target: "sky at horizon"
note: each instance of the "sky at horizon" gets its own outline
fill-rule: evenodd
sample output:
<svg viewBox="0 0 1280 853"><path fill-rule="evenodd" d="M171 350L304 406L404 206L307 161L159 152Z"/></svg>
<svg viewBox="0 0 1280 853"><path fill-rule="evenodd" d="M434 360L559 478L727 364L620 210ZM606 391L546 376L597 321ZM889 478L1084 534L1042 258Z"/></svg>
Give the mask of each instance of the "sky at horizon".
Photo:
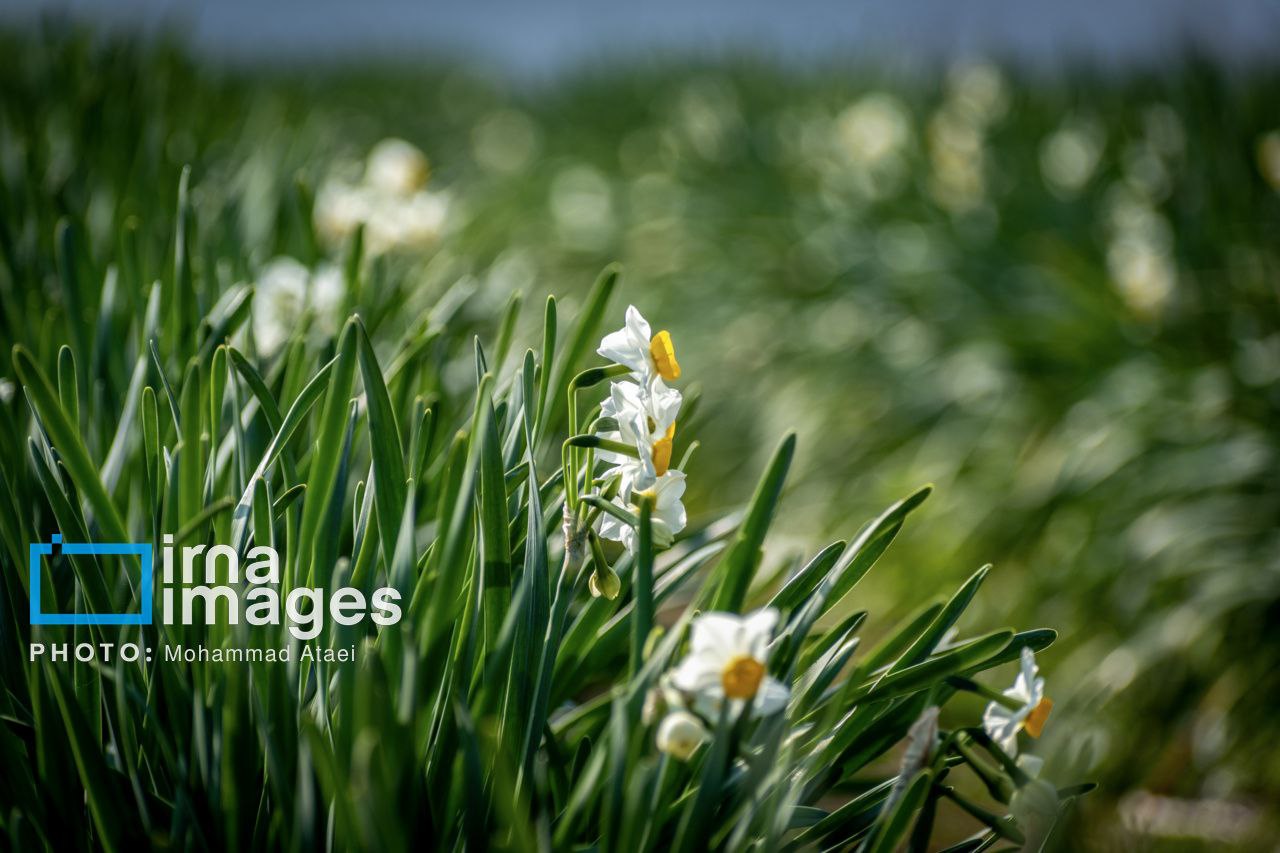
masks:
<svg viewBox="0 0 1280 853"><path fill-rule="evenodd" d="M50 14L109 29L143 33L176 32L202 58L237 64L335 62L369 58L462 60L519 76L553 74L579 65L629 59L655 53L703 56L743 51L787 61L866 60L903 68L978 55L993 56L1037 67L1051 67L1063 61L1083 62L1106 68L1159 64L1192 48L1224 64L1275 63L1280 41L1280 4L1271 0L1075 0L1069 4L1045 0L862 0L855 2L808 0L784 4L762 0L649 0L644 4L605 4L576 0L552 0L536 3L501 0L452 4L391 0L285 0L265 4L262 0L56 0L7 0L0 9L0 23L29 28Z"/></svg>

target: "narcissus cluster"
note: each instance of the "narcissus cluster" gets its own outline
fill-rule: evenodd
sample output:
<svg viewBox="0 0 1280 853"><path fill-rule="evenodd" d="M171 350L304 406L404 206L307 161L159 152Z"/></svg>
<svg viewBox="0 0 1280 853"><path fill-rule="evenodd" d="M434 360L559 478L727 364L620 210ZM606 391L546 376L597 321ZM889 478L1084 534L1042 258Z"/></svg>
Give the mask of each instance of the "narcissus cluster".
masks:
<svg viewBox="0 0 1280 853"><path fill-rule="evenodd" d="M671 466L678 417L683 398L679 391L665 384L679 379L681 372L671 335L665 330L652 334L650 324L634 306L627 307L624 327L603 337L597 352L627 372L611 383L609 395L600 405L600 419L613 425L599 434L606 441L599 453L600 460L610 466L605 472L605 478L616 478L616 493L611 501L617 508L634 515L638 510L638 501L642 496L651 499L655 542L667 543L685 527L687 518L682 499L685 488L685 474ZM599 536L622 543L632 553L636 548L636 529L620 515L602 514L597 521Z"/></svg>

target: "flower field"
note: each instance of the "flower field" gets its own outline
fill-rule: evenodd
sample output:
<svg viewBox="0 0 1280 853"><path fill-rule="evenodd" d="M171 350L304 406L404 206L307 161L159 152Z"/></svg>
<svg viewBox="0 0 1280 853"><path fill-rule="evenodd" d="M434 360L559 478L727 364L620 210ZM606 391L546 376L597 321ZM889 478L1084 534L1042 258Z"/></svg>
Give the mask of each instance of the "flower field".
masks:
<svg viewBox="0 0 1280 853"><path fill-rule="evenodd" d="M599 849L1036 849L1268 849L1280 827L1275 698L1279 694L1280 432L1280 75L1187 63L1164 73L1034 75L984 62L893 78L857 66L799 70L746 59L589 69L526 87L464 68L396 65L241 71L200 68L175 49L59 32L1 38L0 205L0 464L6 504L0 518L1 829L13 849L281 847ZM279 620L260 626L209 600L209 620L115 628L30 624L28 545L63 539L278 551ZM198 660L36 661L30 647L109 638L155 648L294 649L289 665ZM71 555L42 596L65 612L105 612L134 599L131 581ZM342 621L345 591L368 619ZM294 611L290 591L326 591Z"/></svg>

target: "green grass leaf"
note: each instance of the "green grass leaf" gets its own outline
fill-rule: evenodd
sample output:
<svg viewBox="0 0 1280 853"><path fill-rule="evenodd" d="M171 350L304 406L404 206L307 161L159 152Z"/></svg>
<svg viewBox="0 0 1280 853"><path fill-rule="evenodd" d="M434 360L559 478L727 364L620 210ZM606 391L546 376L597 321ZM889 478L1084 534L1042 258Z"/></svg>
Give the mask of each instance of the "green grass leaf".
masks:
<svg viewBox="0 0 1280 853"><path fill-rule="evenodd" d="M124 542L129 540L124 523L100 479L97 470L80 438L79 431L67 416L47 376L24 347L16 345L13 352L14 369L52 444L58 451L72 479L93 510L95 518L109 541Z"/></svg>

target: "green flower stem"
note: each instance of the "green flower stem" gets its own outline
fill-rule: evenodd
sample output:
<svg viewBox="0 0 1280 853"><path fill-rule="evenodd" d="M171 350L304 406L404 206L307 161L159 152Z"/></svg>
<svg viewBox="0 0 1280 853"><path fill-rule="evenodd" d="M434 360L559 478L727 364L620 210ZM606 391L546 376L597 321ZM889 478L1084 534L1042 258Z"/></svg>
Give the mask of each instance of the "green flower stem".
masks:
<svg viewBox="0 0 1280 853"><path fill-rule="evenodd" d="M981 822L1002 838L1018 844L1024 843L1025 839L1011 820L997 816L973 803L961 795L952 786L942 786L943 794L954 802L963 810Z"/></svg>
<svg viewBox="0 0 1280 853"><path fill-rule="evenodd" d="M984 784L993 798L1003 803L1007 803L1013 793L1013 787L1009 779L996 768L992 766L973 750L968 737L962 734L957 736L954 740L954 747Z"/></svg>
<svg viewBox="0 0 1280 853"><path fill-rule="evenodd" d="M1016 761L994 742L986 732L980 728L965 730L967 735L980 745L997 760L1001 766L1014 780L1018 787L1022 787L1032 781L1031 777L1017 765Z"/></svg>
<svg viewBox="0 0 1280 853"><path fill-rule="evenodd" d="M653 538L652 523L653 499L643 494L640 498L640 512L638 528L638 546L635 564L633 591L635 605L632 617L631 672L633 678L639 673L643 665L645 643L652 627L654 609L653 586Z"/></svg>
<svg viewBox="0 0 1280 853"><path fill-rule="evenodd" d="M625 443L588 434L573 435L565 443L573 448L582 448L601 449L639 459L641 453L633 446Z"/></svg>
<svg viewBox="0 0 1280 853"><path fill-rule="evenodd" d="M566 442L566 459L561 461L565 466L566 507L570 510L576 512L578 499L577 492L577 465L576 450L571 439ZM578 429L576 390L571 384L568 394L568 425L569 433L572 437Z"/></svg>
<svg viewBox="0 0 1280 853"><path fill-rule="evenodd" d="M633 514L598 495L590 495L582 499L592 506L614 517L635 528L639 527L639 519Z"/></svg>
<svg viewBox="0 0 1280 853"><path fill-rule="evenodd" d="M575 376L569 387L569 392L572 397L577 391L591 387L608 379L627 375L631 372L630 368L624 365L614 364L602 367L587 368Z"/></svg>
<svg viewBox="0 0 1280 853"><path fill-rule="evenodd" d="M569 434L574 435L578 429L577 392L613 377L625 375L631 371L623 365L611 365L606 367L589 368L577 374L569 384L567 392L568 422ZM562 464L567 462L565 483L574 482L574 489L566 488L566 500L576 512L577 506L576 480L580 461L576 449L570 449L562 457Z"/></svg>

